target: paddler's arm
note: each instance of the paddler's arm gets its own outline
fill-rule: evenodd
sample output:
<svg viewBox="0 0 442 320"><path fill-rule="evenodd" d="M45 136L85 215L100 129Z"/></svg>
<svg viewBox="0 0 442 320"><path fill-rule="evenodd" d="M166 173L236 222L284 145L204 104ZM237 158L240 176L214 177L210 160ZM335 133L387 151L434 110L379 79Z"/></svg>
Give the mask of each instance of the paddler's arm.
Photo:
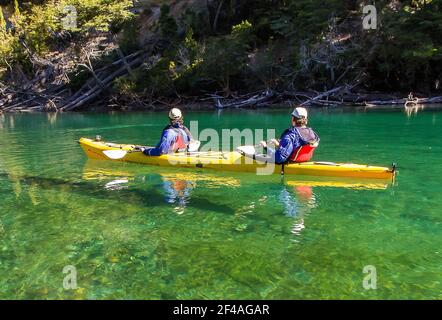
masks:
<svg viewBox="0 0 442 320"><path fill-rule="evenodd" d="M280 142L279 147L274 153L275 161L276 164L282 164L288 161L294 149L294 147L292 139L287 135L282 138Z"/></svg>
<svg viewBox="0 0 442 320"><path fill-rule="evenodd" d="M183 126L183 128L185 132L188 137L189 142L190 141L193 140L193 137L189 129L185 126Z"/></svg>
<svg viewBox="0 0 442 320"><path fill-rule="evenodd" d="M280 140L278 139L271 139L270 143L274 145L276 147L274 148L279 148L280 144Z"/></svg>
<svg viewBox="0 0 442 320"><path fill-rule="evenodd" d="M279 149L276 150L270 147L269 147L265 141L260 142L261 146L263 146L265 151L268 155L262 158L264 159L258 159L258 157L254 157L258 160L262 161L266 161L264 158L271 158L273 163L280 164L287 162L294 149L293 142L288 134L284 136L280 141L272 139L272 143Z"/></svg>
<svg viewBox="0 0 442 320"><path fill-rule="evenodd" d="M269 147L266 141L261 141L260 144L264 149L265 152L270 151L268 152L273 153L276 151L273 148ZM276 139L271 139L270 142L272 144L277 148L279 147L280 143L280 141Z"/></svg>
<svg viewBox="0 0 442 320"><path fill-rule="evenodd" d="M145 149L143 153L148 156L159 156L163 154L167 154L168 153L171 146L175 143L176 137L176 133L172 130L165 130L163 133L159 144L154 148Z"/></svg>

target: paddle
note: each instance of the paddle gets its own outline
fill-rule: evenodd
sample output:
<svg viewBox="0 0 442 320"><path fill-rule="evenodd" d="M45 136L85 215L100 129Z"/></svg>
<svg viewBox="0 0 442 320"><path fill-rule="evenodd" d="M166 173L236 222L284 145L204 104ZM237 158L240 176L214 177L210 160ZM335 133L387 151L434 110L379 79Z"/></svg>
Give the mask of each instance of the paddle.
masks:
<svg viewBox="0 0 442 320"><path fill-rule="evenodd" d="M261 144L256 144L258 145L250 146L240 146L235 149L240 153L244 155L246 154L248 155L252 155L256 153L256 149L255 148L261 147ZM274 143L273 141L269 141L268 143L267 141L267 145L271 144L275 144Z"/></svg>
<svg viewBox="0 0 442 320"><path fill-rule="evenodd" d="M122 159L129 153L138 152L142 152L142 148L145 148L140 146L135 146L134 149L130 150L107 150L103 151L103 154L110 159L114 160L118 160ZM201 144L201 142L197 140L191 140L188 147L188 152L197 152Z"/></svg>
<svg viewBox="0 0 442 320"><path fill-rule="evenodd" d="M103 154L110 159L115 160L119 160L125 157L128 152L134 152L134 151L116 150L106 150L102 152L104 153Z"/></svg>
<svg viewBox="0 0 442 320"><path fill-rule="evenodd" d="M256 153L256 151L255 147L258 147L258 145L254 146L241 146L237 147L237 151L241 153L242 154L249 154L251 155Z"/></svg>

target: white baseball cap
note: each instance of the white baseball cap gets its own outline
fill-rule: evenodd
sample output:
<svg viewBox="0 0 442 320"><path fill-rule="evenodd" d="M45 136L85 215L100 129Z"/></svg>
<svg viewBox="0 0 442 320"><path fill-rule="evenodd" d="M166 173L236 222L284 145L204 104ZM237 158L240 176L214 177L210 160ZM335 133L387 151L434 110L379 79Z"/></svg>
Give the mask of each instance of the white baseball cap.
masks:
<svg viewBox="0 0 442 320"><path fill-rule="evenodd" d="M308 118L308 113L306 109L302 107L296 107L292 113L292 116L299 119L304 118Z"/></svg>
<svg viewBox="0 0 442 320"><path fill-rule="evenodd" d="M182 114L181 110L177 108L174 108L170 110L169 114L169 118L172 120L174 120L182 118Z"/></svg>

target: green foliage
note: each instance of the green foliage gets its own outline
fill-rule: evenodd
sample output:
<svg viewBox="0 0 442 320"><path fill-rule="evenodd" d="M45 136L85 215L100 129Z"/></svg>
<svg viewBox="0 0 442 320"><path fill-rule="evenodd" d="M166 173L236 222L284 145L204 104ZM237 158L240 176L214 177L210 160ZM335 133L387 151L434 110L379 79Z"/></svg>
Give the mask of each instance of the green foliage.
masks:
<svg viewBox="0 0 442 320"><path fill-rule="evenodd" d="M3 35L6 31L6 22L3 14L3 10L0 6L0 34Z"/></svg>
<svg viewBox="0 0 442 320"><path fill-rule="evenodd" d="M188 92L194 94L199 94L201 89L200 85L202 77L199 71L203 62L205 51L206 50L205 45L196 41L193 29L189 29L183 42L181 43L176 52L173 59L175 66L173 70L174 74L174 86L178 92Z"/></svg>
<svg viewBox="0 0 442 320"><path fill-rule="evenodd" d="M53 40L54 32L60 32L64 30L63 19L66 15L66 9L67 5L76 7L77 15L77 24L78 28L70 31L81 35L85 35L91 30L107 31L113 26L121 25L130 20L133 14L128 10L132 4L130 0L61 0L59 1L51 0L42 5L30 5L28 10L24 14L20 14L17 3L15 5L15 14L11 19L17 36L25 37L29 45L38 52L43 52Z"/></svg>
<svg viewBox="0 0 442 320"><path fill-rule="evenodd" d="M132 52L140 49L138 38L138 32L136 32L138 28L138 20L136 16L134 16L122 23L121 26L121 33L119 37L118 42L121 48L125 52Z"/></svg>
<svg viewBox="0 0 442 320"><path fill-rule="evenodd" d="M436 0L431 1L406 1L401 8L394 10L386 8L382 13L381 17L383 24L378 35L383 41L372 54L366 58L371 62L369 68L373 85L381 87L387 84L394 88L407 90L419 88L426 91L435 89L435 84L442 74L442 40L441 36L442 28L442 0Z"/></svg>
<svg viewBox="0 0 442 320"><path fill-rule="evenodd" d="M249 36L250 35L250 31L252 27L252 25L249 21L245 20L246 21L242 21L240 24L232 26L232 31L231 33L232 37L239 38L243 38L240 40L244 40L245 41L248 35Z"/></svg>
<svg viewBox="0 0 442 320"><path fill-rule="evenodd" d="M14 15L16 16L20 16L20 10L18 0L14 0Z"/></svg>
<svg viewBox="0 0 442 320"><path fill-rule="evenodd" d="M90 74L86 69L82 68L79 69L74 71L69 74L68 73L69 82L69 86L71 90L76 90L80 89L85 82L89 79L90 75Z"/></svg>
<svg viewBox="0 0 442 320"><path fill-rule="evenodd" d="M8 68L7 62L13 51L14 38L8 33L5 31L0 30L0 76L2 76L2 74L6 69L7 66Z"/></svg>
<svg viewBox="0 0 442 320"><path fill-rule="evenodd" d="M151 97L165 95L171 95L175 92L173 84L173 73L171 70L171 60L167 58L162 58L156 65L152 67L145 64L135 70L132 77L128 76L120 77L114 84L114 89L117 93L122 95L143 94Z"/></svg>
<svg viewBox="0 0 442 320"><path fill-rule="evenodd" d="M157 28L152 28L162 39L155 52L161 55L160 63L156 66L139 68L134 76L120 78L114 89L123 94L134 92L150 95L199 94L205 91L223 90L227 95L232 90L249 91L266 87L281 89L312 89L321 90L345 83L351 83L359 75L364 75L365 86L372 89L401 90L434 90L437 82L442 80L442 0L406 0L402 1L380 0L375 3L378 14L378 28L374 30L362 30L362 6L372 2L361 0L213 0L206 3L201 11L195 6L184 6L181 15L177 14L179 6L177 1L156 1L154 5L161 5ZM119 34L118 41L124 52L128 53L139 49L138 22L144 23L128 11L133 2L129 0L51 0L39 5L33 4L19 7L15 0L15 7L19 10L8 19L14 24L13 33L4 31L0 43L0 68L3 61L26 63L26 57L17 39L24 38L33 51L42 54L49 51L56 40L53 34L67 32L63 28L63 9L67 4L74 5L77 9L78 28L68 31L73 36L81 38L96 30ZM5 22L0 14L0 32L5 29ZM171 5L175 5L172 17ZM14 11L14 4L9 10Z"/></svg>
<svg viewBox="0 0 442 320"><path fill-rule="evenodd" d="M248 51L250 48L249 43L251 39L252 24L248 21L244 21L239 24L232 27L232 31L230 35L219 37L214 37L209 40L204 55L202 64L200 68L200 72L202 77L216 82L225 93L229 93L231 86L231 78L238 75L245 69L248 59Z"/></svg>
<svg viewBox="0 0 442 320"><path fill-rule="evenodd" d="M246 68L250 46L252 25L247 20L232 27L231 34L221 37L213 37L203 42L197 42L192 28L189 27L183 40L176 44L175 48L164 53L163 57L157 65L150 69L146 68L140 68L137 73L136 79L131 79L126 78L118 83L118 92L140 92L153 96L172 95L178 92L185 92L199 94L203 88L213 86L215 90L221 89L228 93L230 89L230 81L233 76L239 76ZM132 85L135 80L136 86Z"/></svg>
<svg viewBox="0 0 442 320"><path fill-rule="evenodd" d="M174 18L170 16L170 6L166 4L163 4L160 9L159 28L162 36L167 39L171 40L176 38L178 26Z"/></svg>
<svg viewBox="0 0 442 320"><path fill-rule="evenodd" d="M199 12L197 13L191 9L187 8L183 14L180 19L180 25L182 25L186 31L186 33L191 29L193 35L196 39L201 40L208 36L207 30L211 29L210 28L208 18L205 12Z"/></svg>
<svg viewBox="0 0 442 320"><path fill-rule="evenodd" d="M20 44L19 39L24 40L29 48L33 51L41 55L51 50L51 46L57 43L58 37L61 33L68 32L77 40L85 36L91 31L111 31L118 32L129 20L129 23L134 15L128 10L132 5L132 0L54 0L46 1L42 4L28 4L25 10L20 10L17 0L15 0L13 14L9 19L13 26L12 30L6 33L0 40L0 67L6 63L13 64L17 62L22 64L26 64L28 58ZM75 6L77 14L77 28L65 30L63 20L66 16L66 10L67 6ZM5 29L3 15L0 19L0 30Z"/></svg>
<svg viewBox="0 0 442 320"><path fill-rule="evenodd" d="M168 58L163 58L151 69L147 69L142 70L143 72L138 76L144 81L138 84L138 91L142 90L146 93L159 96L162 95L171 95L175 92L173 84L173 72L171 69L171 60Z"/></svg>
<svg viewBox="0 0 442 320"><path fill-rule="evenodd" d="M125 76L127 77L120 77L114 81L113 87L115 92L121 95L125 95L128 96L134 94L137 90L137 84L135 80L130 77Z"/></svg>
<svg viewBox="0 0 442 320"><path fill-rule="evenodd" d="M252 72L253 76L247 78L248 85L254 87L263 85L266 88L278 88L283 80L281 78L282 73L281 68L283 65L283 61L282 57L278 57L276 53L276 47L271 39L268 44L259 49L256 49L252 56L251 62L249 64L249 70Z"/></svg>
<svg viewBox="0 0 442 320"><path fill-rule="evenodd" d="M103 31L109 31L112 27L116 30L120 29L123 24L130 19L134 15L128 10L132 5L132 0L62 0L64 5L70 4L77 8L78 16L78 24L81 32L86 32L92 29Z"/></svg>
<svg viewBox="0 0 442 320"><path fill-rule="evenodd" d="M39 6L35 5L31 7L29 14L25 16L22 22L17 30L18 36L25 39L29 47L34 51L40 54L48 50L52 37L52 32L60 30L61 28L59 21L56 20L59 15L60 9L54 5L47 4L43 6Z"/></svg>

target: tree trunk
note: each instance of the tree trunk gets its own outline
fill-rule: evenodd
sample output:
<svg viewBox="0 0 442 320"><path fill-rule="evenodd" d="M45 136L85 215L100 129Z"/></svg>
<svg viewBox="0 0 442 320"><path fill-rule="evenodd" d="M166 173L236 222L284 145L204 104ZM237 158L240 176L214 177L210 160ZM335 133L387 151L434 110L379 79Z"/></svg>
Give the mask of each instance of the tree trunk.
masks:
<svg viewBox="0 0 442 320"><path fill-rule="evenodd" d="M220 0L222 1L220 2L214 19L213 28L213 32L216 33L217 26L219 17L221 10L222 7L224 3L224 0Z"/></svg>

